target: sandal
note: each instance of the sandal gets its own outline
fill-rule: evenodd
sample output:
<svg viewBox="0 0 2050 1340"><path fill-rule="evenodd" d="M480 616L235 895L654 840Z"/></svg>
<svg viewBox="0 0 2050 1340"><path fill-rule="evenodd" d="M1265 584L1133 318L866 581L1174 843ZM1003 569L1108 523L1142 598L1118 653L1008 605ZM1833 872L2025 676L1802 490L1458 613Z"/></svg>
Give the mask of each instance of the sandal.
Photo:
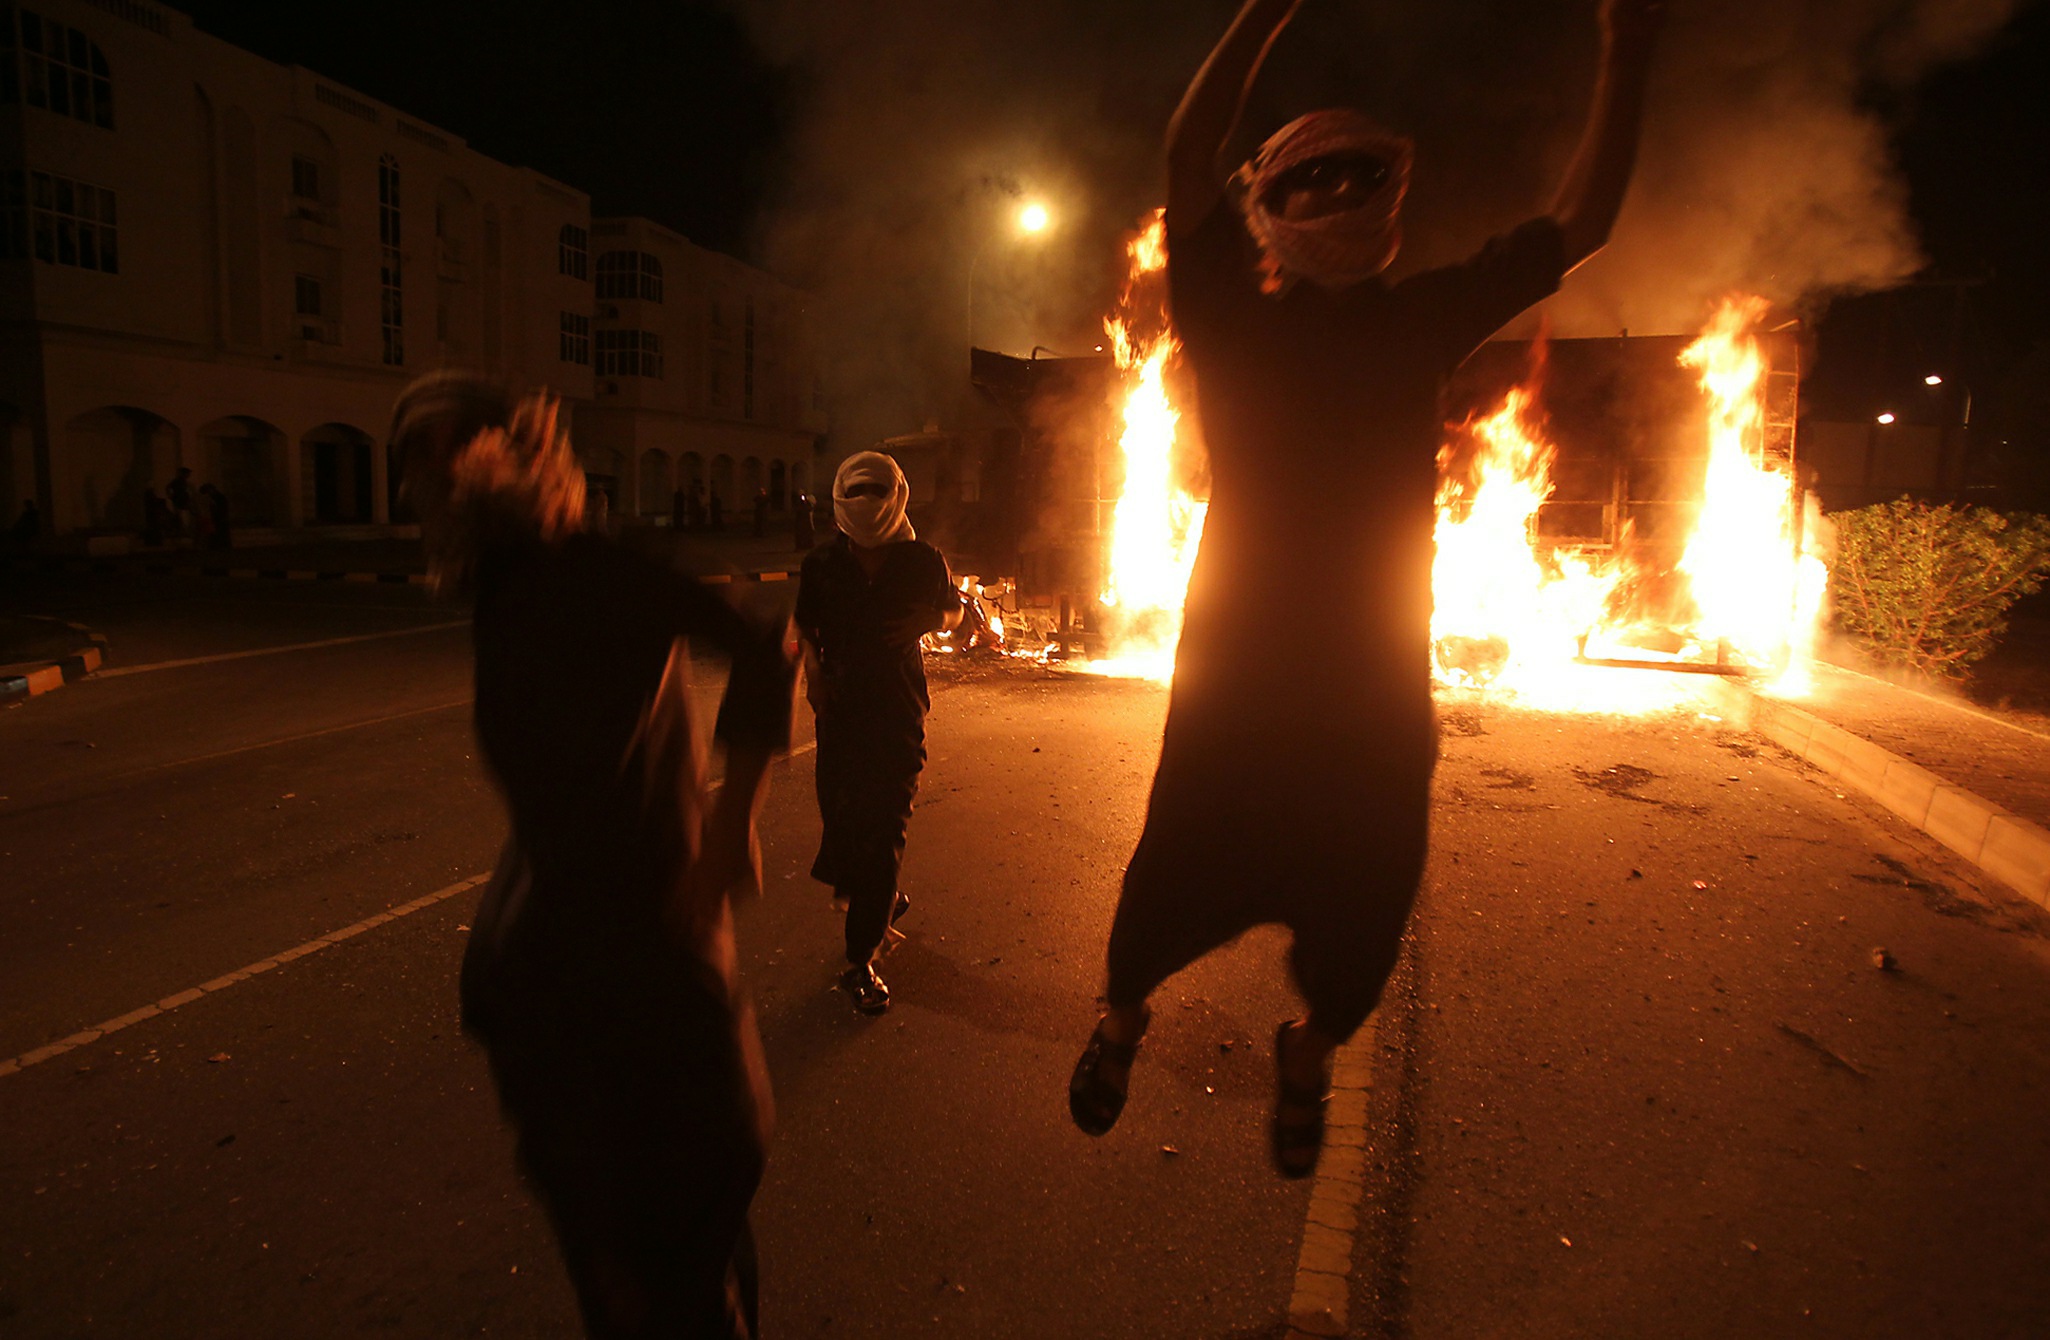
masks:
<svg viewBox="0 0 2050 1340"><path fill-rule="evenodd" d="M880 1015L888 1010L890 1003L890 990L876 971L873 963L851 966L841 977L840 986L852 999L856 1009L862 1014L871 1016Z"/></svg>
<svg viewBox="0 0 2050 1340"><path fill-rule="evenodd" d="M1129 1071L1140 1045L1139 1040L1125 1045L1111 1040L1103 1032L1104 1021L1100 1019L1073 1072L1069 1094L1071 1115L1078 1128L1092 1136L1104 1136L1116 1123L1127 1100L1127 1089L1114 1086L1102 1075L1101 1066L1105 1060L1120 1063ZM1142 1030L1151 1017L1149 1011L1142 1022Z"/></svg>
<svg viewBox="0 0 2050 1340"><path fill-rule="evenodd" d="M1297 1086L1288 1079L1282 1060L1287 1037L1297 1025L1285 1020L1277 1030L1275 1048L1277 1072L1277 1105L1271 1128L1272 1153L1277 1171L1285 1178L1302 1179L1315 1172L1321 1152L1325 1130L1325 1115L1329 1097L1328 1082L1314 1089ZM1311 1108L1314 1115L1301 1119L1284 1119L1284 1108Z"/></svg>

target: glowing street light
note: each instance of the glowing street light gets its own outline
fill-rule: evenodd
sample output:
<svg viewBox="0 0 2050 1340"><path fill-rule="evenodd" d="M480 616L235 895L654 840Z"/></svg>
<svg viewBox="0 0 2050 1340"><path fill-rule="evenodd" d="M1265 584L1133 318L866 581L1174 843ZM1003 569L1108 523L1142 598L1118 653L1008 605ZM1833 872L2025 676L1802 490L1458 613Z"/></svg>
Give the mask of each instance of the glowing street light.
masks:
<svg viewBox="0 0 2050 1340"><path fill-rule="evenodd" d="M1891 411L1882 413L1877 416L1877 422L1882 425L1889 425L1895 422L1896 417Z"/></svg>
<svg viewBox="0 0 2050 1340"><path fill-rule="evenodd" d="M1928 375L1923 379L1926 386L1934 387L1942 385L1944 380L1942 376L1933 373Z"/></svg>
<svg viewBox="0 0 2050 1340"><path fill-rule="evenodd" d="M1021 204L1012 219L1018 237L1029 239L1036 238L1048 231L1052 223L1052 215L1044 204L1035 200L1028 200ZM978 242L972 252L968 270L966 304L966 322L968 342L972 348L974 343L977 272L990 239L985 238Z"/></svg>

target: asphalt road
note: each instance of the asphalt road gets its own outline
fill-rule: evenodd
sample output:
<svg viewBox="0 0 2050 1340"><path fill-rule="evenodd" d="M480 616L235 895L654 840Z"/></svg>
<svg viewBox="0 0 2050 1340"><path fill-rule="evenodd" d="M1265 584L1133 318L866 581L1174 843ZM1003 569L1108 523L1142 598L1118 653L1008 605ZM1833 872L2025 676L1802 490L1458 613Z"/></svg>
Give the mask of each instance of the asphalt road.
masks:
<svg viewBox="0 0 2050 1340"><path fill-rule="evenodd" d="M2043 1336L2050 1328L2050 939L2041 916L1982 886L1967 866L1772 749L1685 706L1641 717L1554 715L1448 698L1434 861L1407 961L1372 1035L1366 1176L1349 1258L1352 1334L1380 1336ZM781 765L764 823L769 887L742 934L780 1104L778 1144L759 1200L768 1336L1281 1337L1313 1189L1275 1178L1263 1150L1274 1022L1292 1012L1278 931L1258 932L1168 984L1119 1130L1090 1142L1066 1122L1063 1086L1090 1019L1119 872L1136 833L1166 695L1144 683L939 671L929 769L909 848L910 938L885 964L898 1003L882 1020L859 1019L833 989L839 930L823 891L803 877L816 835L807 752ZM468 890L0 1078L0 1336L563 1336L576 1328L546 1229L515 1177L481 1058L456 1029L454 975L475 893ZM165 580L43 586L10 599L105 630L117 673L0 712L0 1056L3 1061L486 872L504 833L496 798L470 755L465 630L412 590ZM575 687L573 665L535 699Z"/></svg>

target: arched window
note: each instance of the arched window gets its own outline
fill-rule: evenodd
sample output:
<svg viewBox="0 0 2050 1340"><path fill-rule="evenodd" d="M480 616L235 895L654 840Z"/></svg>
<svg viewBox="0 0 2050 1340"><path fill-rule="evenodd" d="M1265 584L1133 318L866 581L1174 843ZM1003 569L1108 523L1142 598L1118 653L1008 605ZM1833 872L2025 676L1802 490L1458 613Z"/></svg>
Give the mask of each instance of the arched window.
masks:
<svg viewBox="0 0 2050 1340"><path fill-rule="evenodd" d="M71 117L102 128L113 128L113 107L109 66L102 50L79 31L25 10L19 14L25 97L28 105Z"/></svg>
<svg viewBox="0 0 2050 1340"><path fill-rule="evenodd" d="M559 273L580 280L588 279L588 237L586 229L567 223L560 228L558 235L558 263Z"/></svg>
<svg viewBox="0 0 2050 1340"><path fill-rule="evenodd" d="M596 297L601 301L639 300L657 303L663 302L663 273L659 258L646 253L616 251L600 254L596 265Z"/></svg>
<svg viewBox="0 0 2050 1340"><path fill-rule="evenodd" d="M380 160L378 173L381 295L380 316L383 364L400 367L404 362L400 176L398 165L393 155L383 155Z"/></svg>

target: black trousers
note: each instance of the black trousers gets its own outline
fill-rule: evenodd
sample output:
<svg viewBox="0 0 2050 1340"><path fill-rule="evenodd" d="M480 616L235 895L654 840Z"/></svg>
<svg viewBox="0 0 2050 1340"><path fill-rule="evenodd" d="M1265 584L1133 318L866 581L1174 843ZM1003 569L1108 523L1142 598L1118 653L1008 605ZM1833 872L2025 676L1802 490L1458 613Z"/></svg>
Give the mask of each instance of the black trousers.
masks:
<svg viewBox="0 0 2050 1340"><path fill-rule="evenodd" d="M816 786L822 824L821 844L811 872L813 878L832 887L848 904L845 932L846 958L851 965L868 964L884 941L894 903L910 814L926 757L922 717L900 721L895 713L864 716L856 707L822 712L817 721Z"/></svg>

